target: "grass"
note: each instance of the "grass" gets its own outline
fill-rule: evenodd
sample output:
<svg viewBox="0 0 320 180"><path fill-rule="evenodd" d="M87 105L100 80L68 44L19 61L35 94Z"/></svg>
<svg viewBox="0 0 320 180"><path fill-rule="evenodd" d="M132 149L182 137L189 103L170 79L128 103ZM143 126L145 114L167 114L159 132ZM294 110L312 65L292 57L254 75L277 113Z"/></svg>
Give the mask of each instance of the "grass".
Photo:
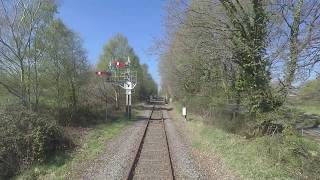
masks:
<svg viewBox="0 0 320 180"><path fill-rule="evenodd" d="M193 133L193 146L199 149L210 153L214 153L219 155L228 167L235 171L243 179L313 179L317 177L317 173L319 173L320 167L316 159L320 157L320 145L310 140L299 137L295 137L285 138L277 136L271 137L262 137L250 140L248 140L238 135L227 133L224 131L204 124L198 121L188 121L188 127ZM305 169L310 166L310 159L304 159L294 155L292 149L299 149L300 145L302 145L308 150L307 154L311 154L315 163L309 169ZM310 172L306 172L306 170L310 170ZM314 168L319 168L319 169L312 169Z"/></svg>
<svg viewBox="0 0 320 180"><path fill-rule="evenodd" d="M24 172L19 176L15 179L36 179L40 177L42 179L65 179L67 175L75 171L81 171L81 164L89 161L94 159L102 152L106 149L105 142L109 139L119 134L122 129L130 123L127 118L122 117L114 122L98 125L90 132L84 144L75 152L67 154L66 153L60 154L56 154L48 163L36 166Z"/></svg>
<svg viewBox="0 0 320 180"><path fill-rule="evenodd" d="M11 102L16 102L20 100L15 97L6 95L0 93L0 106L4 106L13 103Z"/></svg>
<svg viewBox="0 0 320 180"><path fill-rule="evenodd" d="M242 179L319 179L320 169L320 144L316 141L295 135L295 131L289 128L285 129L283 134L271 136L266 136L247 139L237 134L229 133L224 130L220 129L215 126L206 124L203 119L189 114L189 121L187 122L187 126L192 135L193 147L212 154L218 155L224 163ZM178 103L175 104L178 113L182 107ZM234 123L236 122L229 121L226 123Z"/></svg>
<svg viewBox="0 0 320 180"><path fill-rule="evenodd" d="M302 111L308 114L315 114L320 115L320 105L304 105L300 104L302 105L297 105L295 106L297 109Z"/></svg>

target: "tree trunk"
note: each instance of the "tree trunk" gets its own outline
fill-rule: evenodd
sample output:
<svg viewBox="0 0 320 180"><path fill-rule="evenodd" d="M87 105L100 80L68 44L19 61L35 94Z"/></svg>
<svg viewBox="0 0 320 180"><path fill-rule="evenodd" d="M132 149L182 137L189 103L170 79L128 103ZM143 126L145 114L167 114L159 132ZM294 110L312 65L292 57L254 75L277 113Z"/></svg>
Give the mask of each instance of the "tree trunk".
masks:
<svg viewBox="0 0 320 180"><path fill-rule="evenodd" d="M119 110L119 105L118 94L119 93L115 92L115 100L116 110Z"/></svg>
<svg viewBox="0 0 320 180"><path fill-rule="evenodd" d="M32 110L31 97L31 63L29 57L28 59L28 76L27 89L27 93L28 99L27 101L29 110L31 111Z"/></svg>
<svg viewBox="0 0 320 180"><path fill-rule="evenodd" d="M119 110L119 105L118 92L116 87L114 87L115 99L115 106L116 110Z"/></svg>
<svg viewBox="0 0 320 180"><path fill-rule="evenodd" d="M298 37L300 28L301 20L301 9L303 4L303 0L299 0L297 7L294 10L294 15L292 25L288 28L290 28L290 57L288 61L287 66L285 82L284 99L288 96L289 90L291 87L294 80L295 74L297 68L298 62L298 53L299 55L298 48Z"/></svg>
<svg viewBox="0 0 320 180"><path fill-rule="evenodd" d="M35 90L34 88L35 94L35 108L34 106L35 111L38 111L39 97L39 87L38 72L37 64L37 60L35 57L34 62L36 63L34 63L35 79Z"/></svg>
<svg viewBox="0 0 320 180"><path fill-rule="evenodd" d="M73 109L76 110L77 108L77 100L76 87L77 89L76 84L76 78L77 74L75 73L77 73L76 68L76 59L74 57L73 50L72 53L73 58L72 63L73 67L72 72L73 70L72 75L72 95Z"/></svg>
<svg viewBox="0 0 320 180"><path fill-rule="evenodd" d="M21 94L21 101L22 105L26 107L27 105L26 91L25 76L25 72L23 60L20 59L20 78Z"/></svg>
<svg viewBox="0 0 320 180"><path fill-rule="evenodd" d="M76 90L75 86L74 77L73 77L71 82L72 96L72 102L73 110L75 111L77 108L77 103Z"/></svg>
<svg viewBox="0 0 320 180"><path fill-rule="evenodd" d="M105 107L106 105L105 110L105 120L107 123L108 119L108 109L107 111L108 107L108 101L106 96L105 101Z"/></svg>

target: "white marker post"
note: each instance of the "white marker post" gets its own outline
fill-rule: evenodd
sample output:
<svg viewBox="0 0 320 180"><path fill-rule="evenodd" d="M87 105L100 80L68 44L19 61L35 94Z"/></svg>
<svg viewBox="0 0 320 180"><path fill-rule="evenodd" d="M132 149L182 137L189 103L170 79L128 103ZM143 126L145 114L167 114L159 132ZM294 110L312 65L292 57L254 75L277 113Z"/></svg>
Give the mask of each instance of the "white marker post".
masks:
<svg viewBox="0 0 320 180"><path fill-rule="evenodd" d="M182 110L182 114L184 117L186 122L187 120L187 111L186 107L183 107Z"/></svg>

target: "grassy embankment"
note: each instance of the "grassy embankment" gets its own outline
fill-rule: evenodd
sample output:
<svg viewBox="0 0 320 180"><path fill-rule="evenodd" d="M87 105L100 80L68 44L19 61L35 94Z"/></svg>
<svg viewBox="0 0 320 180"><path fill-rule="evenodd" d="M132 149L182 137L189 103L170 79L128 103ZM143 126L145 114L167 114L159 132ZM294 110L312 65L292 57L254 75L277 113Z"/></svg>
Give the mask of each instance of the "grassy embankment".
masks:
<svg viewBox="0 0 320 180"><path fill-rule="evenodd" d="M225 131L206 124L201 121L195 116L189 116L191 121L187 121L187 126L193 135L193 147L210 153L218 154L229 168L239 174L241 179L317 179L320 172L320 144L308 139L294 135L290 136L284 136L280 135L259 137L250 139L246 139L239 135L228 133Z"/></svg>
<svg viewBox="0 0 320 180"><path fill-rule="evenodd" d="M109 139L115 136L120 133L121 129L133 122L124 117L121 117L115 121L108 123L98 125L94 127L90 130L88 135L84 139L84 141L78 149L74 152L66 154L58 154L53 157L52 160L44 164L35 166L29 170L24 172L19 176L15 179L35 179L40 177L42 179L65 179L66 176L74 171L77 171L77 168L82 165L82 164L94 159L102 152L106 149L105 142Z"/></svg>
<svg viewBox="0 0 320 180"><path fill-rule="evenodd" d="M320 115L320 105L296 105L295 107L300 110L308 114L313 114Z"/></svg>

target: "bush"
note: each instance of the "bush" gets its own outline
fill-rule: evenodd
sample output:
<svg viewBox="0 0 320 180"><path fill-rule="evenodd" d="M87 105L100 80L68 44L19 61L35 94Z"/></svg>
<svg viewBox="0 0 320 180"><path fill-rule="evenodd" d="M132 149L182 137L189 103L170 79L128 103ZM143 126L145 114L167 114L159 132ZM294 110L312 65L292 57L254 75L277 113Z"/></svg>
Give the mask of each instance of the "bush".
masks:
<svg viewBox="0 0 320 180"><path fill-rule="evenodd" d="M105 120L105 110L100 107L92 108L92 109L84 107L79 107L74 113L73 111L72 117L70 120L70 125L75 126L80 126L84 127L98 124L103 123Z"/></svg>
<svg viewBox="0 0 320 180"><path fill-rule="evenodd" d="M188 113L192 113L201 116L206 123L213 125L218 128L222 129L228 132L238 134L242 134L242 130L246 129L246 124L251 118L250 114L246 112L244 106L239 106L232 104L228 104L224 102L213 102L212 99L205 97L200 97L194 96L196 97L190 97L185 104L188 109ZM178 108L179 110L182 108Z"/></svg>
<svg viewBox="0 0 320 180"><path fill-rule="evenodd" d="M75 110L71 108L65 107L52 109L48 108L50 113L57 120L58 124L65 127L66 126L82 127L86 127L99 124L104 123L105 119L105 109L100 106L92 107L81 106L76 109ZM108 111L111 115L111 111L109 108Z"/></svg>
<svg viewBox="0 0 320 180"><path fill-rule="evenodd" d="M272 137L265 137L262 151L265 150L276 163L283 165L284 170L291 174L299 179L317 179L320 172L320 161L319 146L314 142L295 135L277 135Z"/></svg>
<svg viewBox="0 0 320 180"><path fill-rule="evenodd" d="M55 120L45 115L40 115L29 111L22 107L13 106L11 107L6 107L4 110L0 110L0 178L7 178L13 176L16 172L25 168L35 163L41 163L45 161L49 158L49 155L65 148L70 145L69 141L64 137L63 132L60 126L58 126Z"/></svg>

